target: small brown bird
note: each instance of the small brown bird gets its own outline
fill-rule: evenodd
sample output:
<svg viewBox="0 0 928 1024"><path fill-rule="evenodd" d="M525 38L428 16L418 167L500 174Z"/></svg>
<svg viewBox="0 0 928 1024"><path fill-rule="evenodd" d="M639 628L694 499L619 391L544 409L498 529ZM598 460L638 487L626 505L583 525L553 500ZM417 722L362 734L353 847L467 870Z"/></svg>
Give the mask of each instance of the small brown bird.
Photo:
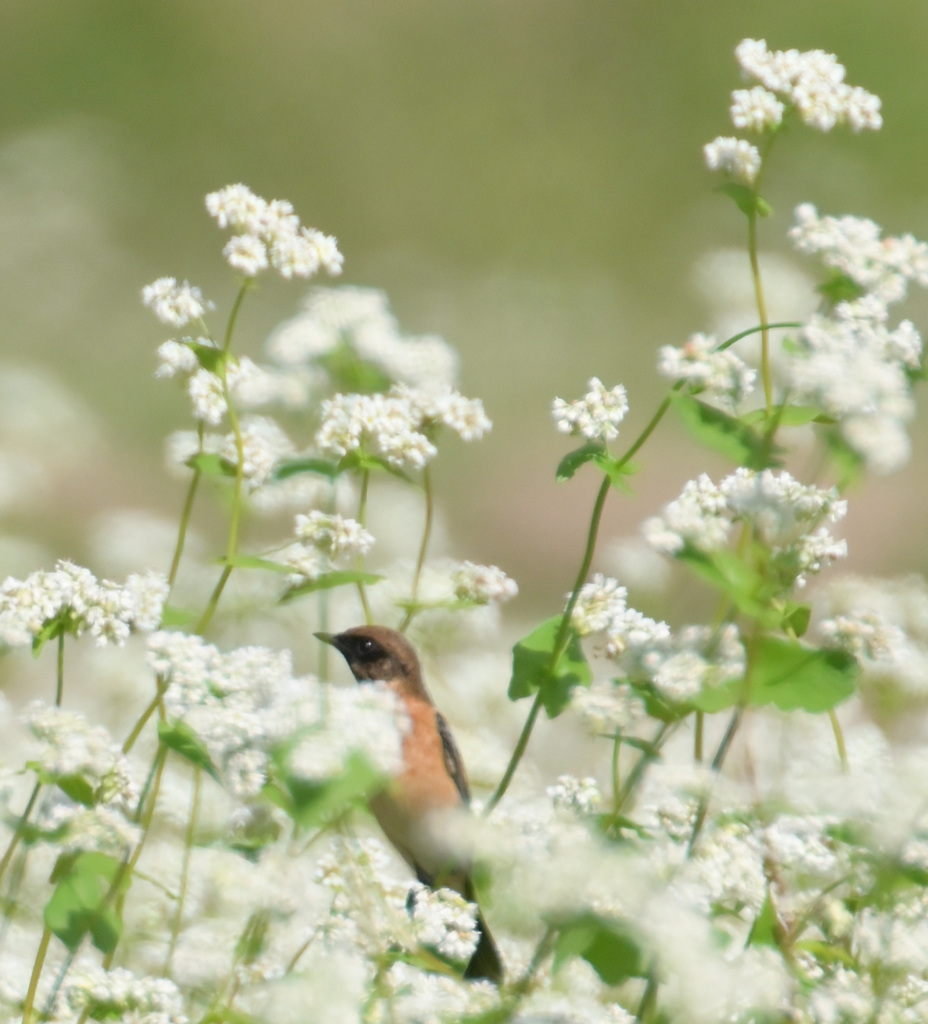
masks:
<svg viewBox="0 0 928 1024"><path fill-rule="evenodd" d="M384 626L359 626L337 634L316 632L315 636L342 652L357 682L383 681L402 699L412 726L404 738L402 752L404 767L394 783L371 800L370 808L387 837L415 872L419 881L428 887L451 887L469 901L476 902L469 866L448 862L449 855L430 830L430 813L469 804L470 794L463 762L445 719L435 707L423 681L419 659L411 643L401 634ZM470 978L486 978L500 985L504 974L500 954L479 908L476 921L481 937L463 976Z"/></svg>

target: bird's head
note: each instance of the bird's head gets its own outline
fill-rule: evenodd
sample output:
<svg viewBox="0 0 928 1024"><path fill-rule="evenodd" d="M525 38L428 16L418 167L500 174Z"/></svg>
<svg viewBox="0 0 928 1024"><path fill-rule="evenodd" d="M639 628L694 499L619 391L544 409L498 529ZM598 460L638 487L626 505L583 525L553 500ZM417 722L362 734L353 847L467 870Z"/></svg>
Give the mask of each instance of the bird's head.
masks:
<svg viewBox="0 0 928 1024"><path fill-rule="evenodd" d="M398 683L414 691L421 691L423 686L419 661L415 650L406 638L396 631L382 626L368 625L352 628L337 634L318 632L314 634L318 639L335 647L344 657L357 682L374 681L384 681L388 683Z"/></svg>

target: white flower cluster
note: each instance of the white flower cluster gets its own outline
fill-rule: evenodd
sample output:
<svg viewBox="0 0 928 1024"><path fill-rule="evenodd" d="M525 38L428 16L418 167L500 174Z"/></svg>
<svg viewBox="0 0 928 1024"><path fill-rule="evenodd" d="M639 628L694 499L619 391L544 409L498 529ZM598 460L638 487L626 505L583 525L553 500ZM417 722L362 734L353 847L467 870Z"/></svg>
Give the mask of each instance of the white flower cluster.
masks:
<svg viewBox="0 0 928 1024"><path fill-rule="evenodd" d="M846 71L834 55L821 50L801 51L794 49L783 51L770 51L764 40L743 39L735 49L736 58L746 78L756 80L762 88L749 90L754 96L752 103L741 97L733 103L733 117L736 109L743 121L760 120L765 127L780 121L771 119L777 99L776 94L797 110L804 123L825 132L840 124L847 124L855 131L866 129L878 130L882 125L880 98L861 88L849 86L844 80Z"/></svg>
<svg viewBox="0 0 928 1024"><path fill-rule="evenodd" d="M305 300L303 312L275 330L267 342L268 353L275 362L291 371L316 364L345 347L358 359L379 369L390 381L418 388L452 388L457 370L457 356L449 344L436 335L413 337L403 335L389 307L386 295L379 290L354 287L336 289L318 288Z"/></svg>
<svg viewBox="0 0 928 1024"><path fill-rule="evenodd" d="M167 978L149 977L137 977L123 967L107 969L85 960L70 973L59 997L62 1013L55 1018L64 1020L67 1016L88 1017L95 1020L115 1019L130 1020L136 1024L187 1024L182 995L175 984Z"/></svg>
<svg viewBox="0 0 928 1024"><path fill-rule="evenodd" d="M592 581L582 587L572 614L572 623L582 637L601 632L605 637L605 653L617 661L628 678L638 682L647 682L669 701L685 702L702 691L744 675L745 655L735 626L728 625L716 631L700 626L686 626L674 634L666 623L649 618L626 604L626 591L613 579L597 574ZM600 688L592 695L574 694L578 709L600 732L613 733L634 721L637 710L622 686L611 692Z"/></svg>
<svg viewBox="0 0 928 1024"><path fill-rule="evenodd" d="M704 146L704 159L709 170L720 170L731 176L733 180L742 184L752 184L760 171L762 161L759 150L752 144L745 140L727 136L720 136Z"/></svg>
<svg viewBox="0 0 928 1024"><path fill-rule="evenodd" d="M219 351L208 338L199 337L195 339L167 340L158 349L159 365L155 374L159 379L187 376L187 388L196 420L212 426L218 425L226 414L227 406L222 379L218 374L200 365L194 344L225 360L226 383L230 394L238 408L252 409L276 403L292 409L305 406L308 385L296 375L268 369L257 364L247 356L235 357L220 357Z"/></svg>
<svg viewBox="0 0 928 1024"><path fill-rule="evenodd" d="M887 473L901 468L909 458L911 445L906 427L916 413L909 374L920 365L921 338L910 321L902 321L894 331L885 326L886 311L880 302L866 297L851 303L840 303L830 315L813 315L798 335L799 349L788 361L786 371L791 394L796 402L810 402L836 420L843 440L874 472Z"/></svg>
<svg viewBox="0 0 928 1024"><path fill-rule="evenodd" d="M455 595L458 599L478 604L501 603L516 597L518 593L518 584L501 569L494 565L480 565L465 560L454 572L452 578Z"/></svg>
<svg viewBox="0 0 928 1024"><path fill-rule="evenodd" d="M658 372L673 381L686 381L691 391L703 394L728 409L736 407L749 394L753 391L756 371L748 366L732 349L717 350L718 342L714 337L696 332L682 347L662 346L658 354Z"/></svg>
<svg viewBox="0 0 928 1024"><path fill-rule="evenodd" d="M576 686L571 695L571 708L579 717L591 734L599 736L612 736L629 731L647 715L642 697L628 685L607 680L594 682L588 687Z"/></svg>
<svg viewBox="0 0 928 1024"><path fill-rule="evenodd" d="M467 962L473 954L480 936L476 923L476 906L466 900L454 890L443 888L433 890L417 882L410 890L412 922L416 939L423 946L436 949L440 954L458 962Z"/></svg>
<svg viewBox="0 0 928 1024"><path fill-rule="evenodd" d="M438 452L430 437L436 426L446 425L465 441L480 439L492 426L479 399L470 399L450 390L432 391L396 386L386 393L364 394L338 394L322 403L322 422L315 438L317 446L324 454L338 458L357 450L379 457L397 468L423 468Z"/></svg>
<svg viewBox="0 0 928 1024"><path fill-rule="evenodd" d="M123 586L107 580L99 580L86 568L61 559L51 571L35 571L23 581L10 576L0 584L0 642L10 647L30 645L52 621L61 620L64 631L79 635L89 631L99 646L124 643L132 630L150 631L158 626L168 591L166 578L159 573L131 574Z"/></svg>
<svg viewBox="0 0 928 1024"><path fill-rule="evenodd" d="M332 275L341 274L343 259L335 239L314 229L302 226L290 203L284 200L266 200L256 195L245 184L235 184L206 195L206 208L221 228L231 227L237 234L230 239L223 252L230 265L246 277L253 277L270 266L287 279L295 277L310 278L322 268Z"/></svg>
<svg viewBox="0 0 928 1024"><path fill-rule="evenodd" d="M629 410L625 386L620 384L607 390L599 378L593 377L588 382L589 391L581 398L570 402L556 397L553 403L552 414L558 430L562 433L582 436L592 441L598 440L609 441L618 436L620 424Z"/></svg>
<svg viewBox="0 0 928 1024"><path fill-rule="evenodd" d="M267 781L271 753L286 739L301 737L289 753L289 769L302 778L322 779L339 772L351 751L361 751L374 767L387 774L396 770L400 762L400 743L405 721L391 692L375 686L322 690L314 677L293 678L289 651L274 651L261 647L243 647L224 653L195 635L164 631L153 634L149 641L149 661L156 672L169 681L163 698L169 719L183 721L203 743L231 795L242 800L255 796Z"/></svg>
<svg viewBox="0 0 928 1024"><path fill-rule="evenodd" d="M707 553L717 550L726 544L733 524L740 521L750 525L754 540L769 548L772 556L771 564L783 585L803 585L807 574L816 573L847 553L845 541L835 539L823 524L839 522L846 513L846 502L839 499L836 488L825 490L802 484L784 471L766 470L759 472L741 467L717 485L705 474L686 484L680 497L666 506L660 516L649 518L643 525L644 536L658 550L675 556L688 547Z"/></svg>
<svg viewBox="0 0 928 1024"><path fill-rule="evenodd" d="M826 645L847 650L859 660L862 672L861 685L889 708L886 695L893 694L892 706L905 715L914 702L921 702L928 694L928 584L919 576L885 580L850 577L836 579L822 594L824 617L817 625L817 632Z"/></svg>
<svg viewBox="0 0 928 1024"><path fill-rule="evenodd" d="M591 777L578 778L570 775L560 775L554 785L547 787L546 792L556 809L568 811L583 815L594 813L602 801L602 795L595 779Z"/></svg>
<svg viewBox="0 0 928 1024"><path fill-rule="evenodd" d="M880 226L870 219L851 216L836 217L820 215L812 203L799 204L795 211L796 225L789 231L789 237L800 252L820 255L824 263L848 277L865 292L890 305L905 298L909 281L928 288L928 243L917 240L910 234L884 237Z"/></svg>
<svg viewBox="0 0 928 1024"><path fill-rule="evenodd" d="M53 780L83 779L95 804L105 804L124 812L133 810L138 793L126 759L121 749L102 726L92 725L83 715L35 700L25 710L22 717L32 733L40 742L39 748L32 758L42 773Z"/></svg>
<svg viewBox="0 0 928 1024"><path fill-rule="evenodd" d="M306 514L297 514L295 522L295 534L300 541L310 544L327 557L332 564L340 560L365 554L370 550L374 543L374 537L358 521L335 514L330 514L315 509Z"/></svg>
<svg viewBox="0 0 928 1024"><path fill-rule="evenodd" d="M276 421L269 417L252 415L243 418L240 424L243 454L243 476L252 492L270 483L276 467L284 460L294 455L296 450L293 443ZM239 460L234 432L226 435L207 433L201 438L193 431L177 431L168 438L168 461L172 468L186 465L190 459L200 453L219 455L230 471L234 472Z"/></svg>
<svg viewBox="0 0 928 1024"><path fill-rule="evenodd" d="M851 87L844 82L845 70L834 55L818 50L803 52L797 50L769 51L764 40L745 39L736 47L735 54L744 76L759 83L750 88L736 90L732 93L730 111L733 126L741 130L760 132L775 130L781 123L788 109L795 109L804 123L826 132L839 124L847 124L855 131L881 128L880 99L860 87ZM757 177L762 161L758 148L745 140L721 135L703 148L707 168L725 172L738 182L751 185Z"/></svg>
<svg viewBox="0 0 928 1024"><path fill-rule="evenodd" d="M173 277L163 277L142 289L142 303L152 310L157 318L162 322L180 328L193 321L200 321L208 309L212 308L212 304L204 300L201 290L185 281L179 284Z"/></svg>

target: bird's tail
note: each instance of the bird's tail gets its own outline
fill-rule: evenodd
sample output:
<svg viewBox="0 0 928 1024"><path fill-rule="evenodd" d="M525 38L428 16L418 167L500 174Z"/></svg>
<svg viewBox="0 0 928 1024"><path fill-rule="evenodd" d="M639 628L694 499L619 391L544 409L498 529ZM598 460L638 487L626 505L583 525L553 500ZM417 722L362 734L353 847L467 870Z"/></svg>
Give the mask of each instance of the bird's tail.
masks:
<svg viewBox="0 0 928 1024"><path fill-rule="evenodd" d="M481 912L478 909L476 921L480 936L476 949L464 973L464 977L468 979L486 979L494 982L497 986L501 985L504 975L502 960L497 946Z"/></svg>

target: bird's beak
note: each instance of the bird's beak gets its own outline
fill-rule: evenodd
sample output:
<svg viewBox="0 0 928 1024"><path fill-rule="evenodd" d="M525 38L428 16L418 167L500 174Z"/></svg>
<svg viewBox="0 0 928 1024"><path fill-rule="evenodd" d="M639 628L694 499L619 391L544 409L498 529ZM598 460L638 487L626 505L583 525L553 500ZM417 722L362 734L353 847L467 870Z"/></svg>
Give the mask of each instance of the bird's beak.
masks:
<svg viewBox="0 0 928 1024"><path fill-rule="evenodd" d="M326 632L315 632L313 635L321 641L332 646L337 646L336 636L334 634Z"/></svg>

